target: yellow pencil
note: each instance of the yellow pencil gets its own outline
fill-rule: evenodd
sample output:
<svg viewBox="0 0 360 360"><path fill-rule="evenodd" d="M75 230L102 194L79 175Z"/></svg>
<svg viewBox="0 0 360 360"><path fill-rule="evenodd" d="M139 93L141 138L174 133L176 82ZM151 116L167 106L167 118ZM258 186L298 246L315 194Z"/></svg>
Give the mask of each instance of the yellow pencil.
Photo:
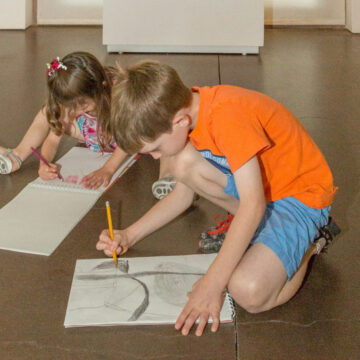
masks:
<svg viewBox="0 0 360 360"><path fill-rule="evenodd" d="M114 236L113 234L113 230L111 214L110 206L109 201L106 201L107 218L108 220L109 231L111 239L113 240ZM114 252L112 253L114 262L115 268L117 268L118 262L116 251L112 251Z"/></svg>

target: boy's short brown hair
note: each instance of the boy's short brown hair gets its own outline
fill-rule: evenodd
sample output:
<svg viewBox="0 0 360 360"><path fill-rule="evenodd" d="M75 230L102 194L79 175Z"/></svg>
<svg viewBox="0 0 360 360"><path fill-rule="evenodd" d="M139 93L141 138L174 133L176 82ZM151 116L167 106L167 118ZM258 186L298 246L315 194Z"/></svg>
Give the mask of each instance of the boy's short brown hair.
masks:
<svg viewBox="0 0 360 360"><path fill-rule="evenodd" d="M111 117L110 128L117 144L127 153L134 153L139 151L143 147L143 143L155 141L161 134L171 132L172 126L172 121L175 115L180 109L188 107L191 103L192 95L190 89L185 86L175 70L170 66L153 61L142 61L126 69L118 68L114 75L114 82L112 90L111 111Z"/></svg>

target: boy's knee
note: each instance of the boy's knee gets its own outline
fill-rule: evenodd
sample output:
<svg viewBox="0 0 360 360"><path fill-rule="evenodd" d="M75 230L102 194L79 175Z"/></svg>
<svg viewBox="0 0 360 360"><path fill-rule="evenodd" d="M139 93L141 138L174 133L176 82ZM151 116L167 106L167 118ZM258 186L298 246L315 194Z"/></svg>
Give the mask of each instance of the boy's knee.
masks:
<svg viewBox="0 0 360 360"><path fill-rule="evenodd" d="M228 286L228 290L235 302L249 313L258 313L266 310L265 308L266 300L264 297L263 287L254 279L248 279L238 280L231 279Z"/></svg>

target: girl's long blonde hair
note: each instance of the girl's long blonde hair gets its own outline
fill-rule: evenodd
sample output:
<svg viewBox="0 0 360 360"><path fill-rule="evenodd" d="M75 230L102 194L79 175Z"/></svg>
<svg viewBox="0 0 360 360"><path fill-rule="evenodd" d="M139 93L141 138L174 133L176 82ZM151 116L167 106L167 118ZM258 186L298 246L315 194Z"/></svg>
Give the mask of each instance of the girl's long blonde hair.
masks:
<svg viewBox="0 0 360 360"><path fill-rule="evenodd" d="M97 132L99 143L103 150L107 146L111 139L109 129L111 94L111 81L110 76L111 70L103 67L96 57L89 53L85 52L73 52L64 57L61 62L66 69L62 67L55 71L47 75L47 96L45 108L48 122L52 131L59 135L64 132L62 121L65 115L65 109L69 110L70 115L73 114L77 106L82 104L87 99L91 99L96 103ZM99 137L99 129L103 133Z"/></svg>

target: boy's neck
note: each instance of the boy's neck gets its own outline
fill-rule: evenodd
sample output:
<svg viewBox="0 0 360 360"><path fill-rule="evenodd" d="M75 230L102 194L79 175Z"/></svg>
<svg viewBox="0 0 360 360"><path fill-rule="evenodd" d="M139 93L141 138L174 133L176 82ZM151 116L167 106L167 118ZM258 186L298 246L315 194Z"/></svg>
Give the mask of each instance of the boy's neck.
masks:
<svg viewBox="0 0 360 360"><path fill-rule="evenodd" d="M192 92L192 102L190 106L189 112L190 118L191 116L192 122L190 128L192 129L195 127L197 120L199 110L200 102L200 94L197 92Z"/></svg>

